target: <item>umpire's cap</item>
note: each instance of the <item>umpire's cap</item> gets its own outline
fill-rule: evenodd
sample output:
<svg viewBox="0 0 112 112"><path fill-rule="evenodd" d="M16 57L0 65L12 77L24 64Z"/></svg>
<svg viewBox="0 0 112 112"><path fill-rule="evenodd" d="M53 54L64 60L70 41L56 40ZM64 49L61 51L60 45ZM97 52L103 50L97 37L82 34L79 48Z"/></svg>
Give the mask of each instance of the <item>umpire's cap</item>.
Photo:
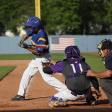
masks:
<svg viewBox="0 0 112 112"><path fill-rule="evenodd" d="M100 50L108 49L112 50L112 41L109 39L105 39L103 40L97 45L97 49Z"/></svg>

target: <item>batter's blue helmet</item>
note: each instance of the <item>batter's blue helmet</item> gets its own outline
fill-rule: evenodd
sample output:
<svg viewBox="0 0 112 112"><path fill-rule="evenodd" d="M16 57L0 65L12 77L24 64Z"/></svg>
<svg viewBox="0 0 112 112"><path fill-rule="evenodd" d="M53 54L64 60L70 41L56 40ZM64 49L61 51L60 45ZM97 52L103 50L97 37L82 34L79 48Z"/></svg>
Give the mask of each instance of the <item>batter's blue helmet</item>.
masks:
<svg viewBox="0 0 112 112"><path fill-rule="evenodd" d="M80 58L80 51L78 47L76 46L69 46L65 48L66 59L67 58Z"/></svg>
<svg viewBox="0 0 112 112"><path fill-rule="evenodd" d="M27 27L38 28L39 29L43 28L42 24L39 18L34 16L33 16L29 17L29 18L25 23L24 25Z"/></svg>

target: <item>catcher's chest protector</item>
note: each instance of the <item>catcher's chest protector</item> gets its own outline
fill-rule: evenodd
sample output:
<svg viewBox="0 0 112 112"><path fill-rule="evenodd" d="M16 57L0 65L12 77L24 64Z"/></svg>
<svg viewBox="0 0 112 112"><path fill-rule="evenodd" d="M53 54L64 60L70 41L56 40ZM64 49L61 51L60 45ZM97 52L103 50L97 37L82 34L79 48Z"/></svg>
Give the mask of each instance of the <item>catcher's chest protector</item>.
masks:
<svg viewBox="0 0 112 112"><path fill-rule="evenodd" d="M72 64L68 63L70 62L64 61L64 68L62 73L64 74L65 78L65 82L67 86L71 91L76 92L76 94L83 94L83 91L87 90L90 86L90 82L88 78L87 79L86 74L83 74L83 69L81 63L77 62L71 63Z"/></svg>

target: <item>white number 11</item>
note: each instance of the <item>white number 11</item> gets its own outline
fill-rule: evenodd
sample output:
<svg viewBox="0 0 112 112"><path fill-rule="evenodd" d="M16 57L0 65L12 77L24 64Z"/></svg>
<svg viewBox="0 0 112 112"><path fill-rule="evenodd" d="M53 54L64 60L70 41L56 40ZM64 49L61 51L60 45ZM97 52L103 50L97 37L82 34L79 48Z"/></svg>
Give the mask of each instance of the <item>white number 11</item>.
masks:
<svg viewBox="0 0 112 112"><path fill-rule="evenodd" d="M82 66L79 62L78 66L81 73L83 72ZM74 73L76 73L76 68L73 63L72 65L71 63L72 68Z"/></svg>

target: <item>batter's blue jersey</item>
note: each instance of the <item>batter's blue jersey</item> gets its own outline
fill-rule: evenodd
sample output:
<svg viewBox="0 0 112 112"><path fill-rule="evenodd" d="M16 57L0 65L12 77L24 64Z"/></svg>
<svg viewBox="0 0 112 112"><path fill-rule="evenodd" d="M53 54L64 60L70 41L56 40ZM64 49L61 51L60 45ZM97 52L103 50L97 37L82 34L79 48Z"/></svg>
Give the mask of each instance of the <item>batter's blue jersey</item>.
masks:
<svg viewBox="0 0 112 112"><path fill-rule="evenodd" d="M42 29L36 34L32 34L31 36L33 37L31 39L35 44L40 45L49 45L48 38L47 34L44 29ZM36 48L37 52L44 53L48 53L49 51L49 47L47 48ZM31 33L27 31L27 34L30 36L29 34Z"/></svg>

